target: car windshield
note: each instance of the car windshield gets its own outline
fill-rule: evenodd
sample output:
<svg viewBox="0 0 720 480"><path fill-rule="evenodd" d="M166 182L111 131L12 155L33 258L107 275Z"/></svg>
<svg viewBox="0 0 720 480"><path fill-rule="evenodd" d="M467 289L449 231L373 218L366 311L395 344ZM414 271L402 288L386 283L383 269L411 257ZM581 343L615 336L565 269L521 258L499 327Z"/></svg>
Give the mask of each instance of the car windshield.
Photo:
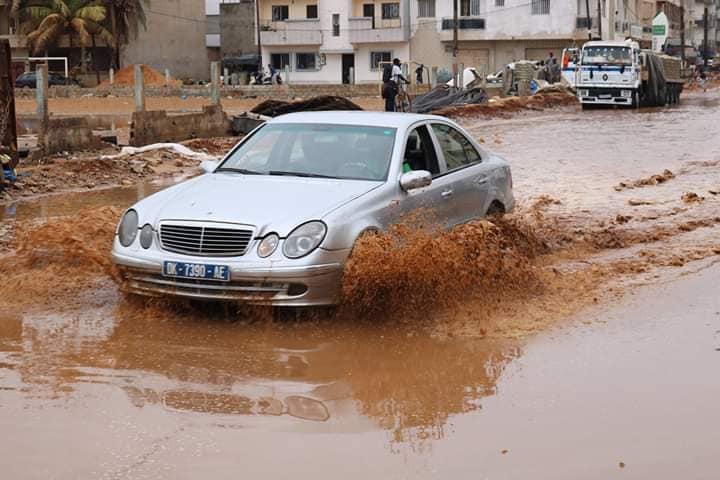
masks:
<svg viewBox="0 0 720 480"><path fill-rule="evenodd" d="M585 65L632 65L631 49L627 47L607 46L595 46L593 47L587 47L583 49L582 63Z"/></svg>
<svg viewBox="0 0 720 480"><path fill-rule="evenodd" d="M396 132L394 128L352 125L279 123L266 125L257 131L225 160L215 172L223 171L250 174L349 179L383 181L387 178Z"/></svg>

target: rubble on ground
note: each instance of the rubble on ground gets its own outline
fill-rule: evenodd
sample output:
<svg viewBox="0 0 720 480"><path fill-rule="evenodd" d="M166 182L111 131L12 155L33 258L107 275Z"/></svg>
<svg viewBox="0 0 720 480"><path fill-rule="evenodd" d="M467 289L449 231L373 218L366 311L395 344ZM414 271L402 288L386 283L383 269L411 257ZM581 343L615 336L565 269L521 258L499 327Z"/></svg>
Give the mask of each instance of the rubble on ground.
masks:
<svg viewBox="0 0 720 480"><path fill-rule="evenodd" d="M165 75L162 73L146 65L142 65L141 67L143 75L143 83L145 87L160 86L165 86L166 82ZM129 65L117 71L114 76L114 81L113 85L118 86L135 86L135 64ZM170 79L169 86L180 86L181 82L178 80L171 77ZM110 86L109 80L104 80L98 87L106 87Z"/></svg>
<svg viewBox="0 0 720 480"><path fill-rule="evenodd" d="M453 106L442 108L433 112L435 114L455 118L461 118L483 116L503 116L510 113L514 113L525 110L542 110L549 108L572 105L576 105L578 101L576 96L566 91L559 90L539 93L526 97L515 97L491 98L487 103Z"/></svg>

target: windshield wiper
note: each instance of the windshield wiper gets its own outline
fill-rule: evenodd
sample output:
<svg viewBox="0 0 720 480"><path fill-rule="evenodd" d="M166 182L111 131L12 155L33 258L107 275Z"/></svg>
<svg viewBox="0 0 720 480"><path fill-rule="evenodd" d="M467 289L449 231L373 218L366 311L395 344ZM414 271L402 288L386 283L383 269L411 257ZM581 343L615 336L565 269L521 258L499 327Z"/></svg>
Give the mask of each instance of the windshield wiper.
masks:
<svg viewBox="0 0 720 480"><path fill-rule="evenodd" d="M293 176L311 178L324 178L333 179L338 177L319 174L303 172L280 171L276 170L272 170L268 172L269 175L284 176Z"/></svg>
<svg viewBox="0 0 720 480"><path fill-rule="evenodd" d="M221 167L215 170L217 172L224 171L228 171L236 173L244 174L249 175L261 175L264 173L262 172L239 168L225 167Z"/></svg>

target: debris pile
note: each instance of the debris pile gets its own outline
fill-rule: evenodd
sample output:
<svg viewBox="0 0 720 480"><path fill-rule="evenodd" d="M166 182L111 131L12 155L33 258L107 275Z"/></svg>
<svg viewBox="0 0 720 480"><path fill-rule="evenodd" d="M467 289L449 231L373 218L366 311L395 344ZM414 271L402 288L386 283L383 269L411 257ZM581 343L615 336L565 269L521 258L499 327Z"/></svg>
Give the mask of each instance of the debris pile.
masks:
<svg viewBox="0 0 720 480"><path fill-rule="evenodd" d="M268 100L259 104L252 109L251 113L272 117L290 113L310 111L328 111L332 110L339 111L356 111L363 110L361 107L344 97L336 96L317 96L309 99L290 102L275 100Z"/></svg>
<svg viewBox="0 0 720 480"><path fill-rule="evenodd" d="M550 108L577 104L577 97L569 92L563 91L552 91L539 93L535 95L526 97L516 97L494 98L490 99L487 103L481 104L462 105L445 107L433 112L434 114L457 118L481 116L502 116L508 113L513 113L525 110L543 110L546 108Z"/></svg>

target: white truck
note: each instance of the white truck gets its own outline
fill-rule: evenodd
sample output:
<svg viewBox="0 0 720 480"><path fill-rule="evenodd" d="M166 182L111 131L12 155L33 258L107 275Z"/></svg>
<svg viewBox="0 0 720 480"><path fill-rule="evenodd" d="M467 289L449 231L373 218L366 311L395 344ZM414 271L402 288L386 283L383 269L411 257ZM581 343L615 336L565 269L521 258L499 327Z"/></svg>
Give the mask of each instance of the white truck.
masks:
<svg viewBox="0 0 720 480"><path fill-rule="evenodd" d="M632 107L647 106L660 106L677 103L684 84L680 59L647 50L641 50L637 42L629 41L592 41L585 43L581 52L576 85L578 98L584 109L591 105L612 105Z"/></svg>

